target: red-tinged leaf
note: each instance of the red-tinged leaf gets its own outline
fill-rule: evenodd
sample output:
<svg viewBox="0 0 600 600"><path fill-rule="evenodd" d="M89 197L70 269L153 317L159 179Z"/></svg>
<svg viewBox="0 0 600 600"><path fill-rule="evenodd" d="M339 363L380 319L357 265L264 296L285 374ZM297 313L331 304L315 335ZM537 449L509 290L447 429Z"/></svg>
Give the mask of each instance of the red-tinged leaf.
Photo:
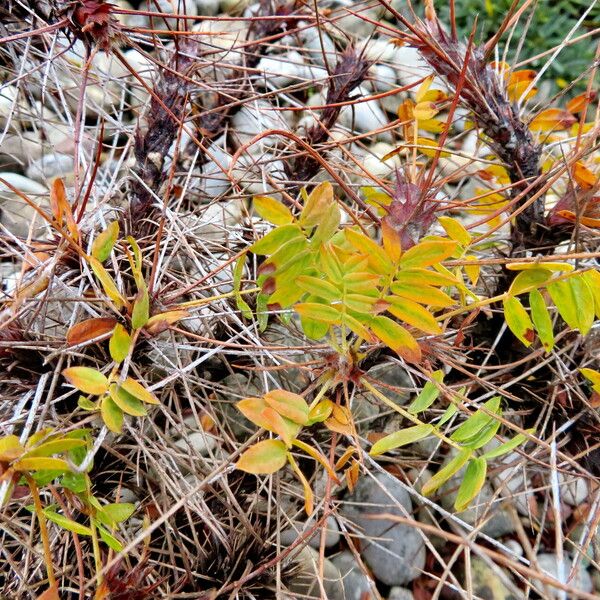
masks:
<svg viewBox="0 0 600 600"><path fill-rule="evenodd" d="M117 324L114 329L113 334L109 342L109 351L113 360L118 363L122 362L127 356L130 350L132 339L131 337L123 325Z"/></svg>
<svg viewBox="0 0 600 600"><path fill-rule="evenodd" d="M320 223L333 204L335 204L333 188L330 182L326 181L316 186L308 197L299 219L301 226L307 228L314 227L320 224Z"/></svg>
<svg viewBox="0 0 600 600"><path fill-rule="evenodd" d="M306 425L309 417L309 409L308 405L302 396L285 390L272 390L263 396L265 403L277 411L281 416L285 417L294 422L301 425Z"/></svg>
<svg viewBox="0 0 600 600"><path fill-rule="evenodd" d="M597 185L598 181L598 177L587 167L581 162L576 162L573 166L572 171L572 175L574 180L581 188L586 189L590 189Z"/></svg>
<svg viewBox="0 0 600 600"><path fill-rule="evenodd" d="M75 387L82 392L88 394L100 395L107 391L109 386L109 382L105 375L94 369L87 367L73 367L62 370L62 375Z"/></svg>
<svg viewBox="0 0 600 600"><path fill-rule="evenodd" d="M114 433L121 433L124 419L123 412L108 395L101 400L101 416L107 428Z"/></svg>
<svg viewBox="0 0 600 600"><path fill-rule="evenodd" d="M349 491L352 493L358 481L360 468L360 463L356 460L345 472L345 476Z"/></svg>
<svg viewBox="0 0 600 600"><path fill-rule="evenodd" d="M343 468L354 454L355 454L356 450L354 447L351 446L346 449L342 455L336 462L334 466L334 470L337 471Z"/></svg>
<svg viewBox="0 0 600 600"><path fill-rule="evenodd" d="M381 224L382 240L384 248L389 257L394 263L398 262L402 253L400 234L384 219Z"/></svg>
<svg viewBox="0 0 600 600"><path fill-rule="evenodd" d="M394 321L384 316L377 316L372 319L369 324L372 331L380 340L408 362L417 363L421 361L421 350L415 338L403 327Z"/></svg>
<svg viewBox="0 0 600 600"><path fill-rule="evenodd" d="M526 310L518 299L514 297L507 297L503 303L505 320L509 328L518 339L526 346L530 346L534 338L534 326Z"/></svg>
<svg viewBox="0 0 600 600"><path fill-rule="evenodd" d="M118 238L119 232L119 225L118 221L113 221L108 225L106 229L97 236L92 245L92 256L101 262L107 260Z"/></svg>
<svg viewBox="0 0 600 600"><path fill-rule="evenodd" d="M252 474L258 475L275 473L285 465L287 458L287 452L285 443L279 440L264 440L248 448L240 457L236 464L236 468Z"/></svg>
<svg viewBox="0 0 600 600"><path fill-rule="evenodd" d="M185 310L174 310L156 314L149 318L145 326L145 330L152 335L156 335L161 332L167 330L170 326L187 317L191 314Z"/></svg>
<svg viewBox="0 0 600 600"><path fill-rule="evenodd" d="M121 388L139 400L146 403L157 405L160 403L156 396L137 381L129 377L127 377L121 384Z"/></svg>
<svg viewBox="0 0 600 600"><path fill-rule="evenodd" d="M422 121L431 119L438 114L439 110L433 102L424 101L416 104L413 110L413 114L415 119Z"/></svg>
<svg viewBox="0 0 600 600"><path fill-rule="evenodd" d="M337 309L327 305L316 303L299 303L293 309L299 314L314 320L329 324L341 324L341 313Z"/></svg>
<svg viewBox="0 0 600 600"><path fill-rule="evenodd" d="M455 241L437 240L420 242L408 250L403 254L400 260L400 265L402 269L407 269L422 268L437 264L452 255L456 250L458 245Z"/></svg>
<svg viewBox="0 0 600 600"><path fill-rule="evenodd" d="M291 447L295 434L295 428L289 428L289 420L281 416L276 410L269 406L266 406L262 412L262 416L269 425L268 430L273 432L280 436L285 443L287 448Z"/></svg>
<svg viewBox="0 0 600 600"><path fill-rule="evenodd" d="M584 93L577 96L567 102L566 106L566 110L574 114L578 113L584 110L590 104L596 100L597 96L596 92L593 91L589 93Z"/></svg>
<svg viewBox="0 0 600 600"><path fill-rule="evenodd" d="M529 125L530 130L536 132L548 132L567 129L571 127L578 120L567 111L556 108L550 108L542 111L533 119Z"/></svg>
<svg viewBox="0 0 600 600"><path fill-rule="evenodd" d="M265 220L276 225L285 225L293 222L293 218L291 211L283 204L274 198L266 196L255 196L253 199L253 206L256 212Z"/></svg>
<svg viewBox="0 0 600 600"><path fill-rule="evenodd" d="M50 192L50 201L51 209L60 227L65 223L73 241L79 241L79 233L77 224L74 219L71 208L66 195L66 190L62 179L57 178L53 180Z"/></svg>
<svg viewBox="0 0 600 600"><path fill-rule="evenodd" d="M387 297L390 304L387 309L390 313L399 319L425 332L433 334L441 333L441 329L436 320L430 312L422 306L413 301L392 296Z"/></svg>
<svg viewBox="0 0 600 600"><path fill-rule="evenodd" d="M274 424L271 412L265 412L269 407L263 398L247 398L235 404L244 416L256 425L279 435L286 439L292 439L296 437L302 426L275 413L280 417L281 421L279 420ZM281 427L285 427L285 435L280 434Z"/></svg>
<svg viewBox="0 0 600 600"><path fill-rule="evenodd" d="M113 330L117 322L115 318L110 317L92 318L76 324L69 329L66 335L66 343L71 346L78 345L93 339L99 338L108 334Z"/></svg>
<svg viewBox="0 0 600 600"><path fill-rule="evenodd" d="M524 82L531 83L535 78L537 74L535 70L520 70L511 72L508 76L508 85Z"/></svg>

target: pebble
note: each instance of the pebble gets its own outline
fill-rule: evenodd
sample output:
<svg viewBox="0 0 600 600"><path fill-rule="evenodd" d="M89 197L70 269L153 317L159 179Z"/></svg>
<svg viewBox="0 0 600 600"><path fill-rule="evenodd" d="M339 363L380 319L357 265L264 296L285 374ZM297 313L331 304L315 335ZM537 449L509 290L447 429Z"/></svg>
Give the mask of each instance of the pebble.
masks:
<svg viewBox="0 0 600 600"><path fill-rule="evenodd" d="M388 600L414 600L413 594L411 590L397 586L391 588L388 596Z"/></svg>
<svg viewBox="0 0 600 600"><path fill-rule="evenodd" d="M65 177L73 173L74 163L72 156L57 153L55 154L48 154L32 162L26 170L27 177L41 183L51 180L56 177Z"/></svg>
<svg viewBox="0 0 600 600"><path fill-rule="evenodd" d="M388 125L389 121L379 104L378 100L375 99L371 100L359 102L352 105L346 106L341 110L338 122L341 125L351 130L366 133L373 132ZM353 96L357 98L362 98L370 96L371 94L366 86L359 86ZM387 131L374 134L377 139L383 141L391 141L391 133Z"/></svg>
<svg viewBox="0 0 600 600"><path fill-rule="evenodd" d="M196 0L196 4L197 14L207 16L213 16L218 14L220 9L220 0Z"/></svg>
<svg viewBox="0 0 600 600"><path fill-rule="evenodd" d="M371 67L370 72L371 84L376 92L386 92L397 86L397 79L396 70L392 67L385 64L376 64Z"/></svg>
<svg viewBox="0 0 600 600"><path fill-rule="evenodd" d="M238 146L245 145L257 135L270 130L288 130L289 126L279 111L274 111L270 103L260 100L245 104L235 115L232 120L232 134L236 141ZM262 147L273 147L282 141L280 136L270 135L261 139L261 141L251 146L247 151L262 154Z"/></svg>
<svg viewBox="0 0 600 600"><path fill-rule="evenodd" d="M373 477L365 476L360 479L352 495L346 498L348 503L342 507L342 514L355 524L364 538L361 542L362 549L361 554L377 579L388 586L404 585L418 576L425 563L425 548L423 540L418 530L407 525L384 519L369 519L367 515L387 513L403 517L412 513L412 501L398 480L388 473L380 472ZM366 538L379 538L370 541Z"/></svg>
<svg viewBox="0 0 600 600"><path fill-rule="evenodd" d="M34 237L40 237L46 226L45 222L32 207L0 181L0 222L14 235L26 238L31 230ZM13 172L0 172L0 178L13 186L43 208L47 209L48 188L35 181Z"/></svg>
<svg viewBox="0 0 600 600"><path fill-rule="evenodd" d="M311 519L304 523L297 522L292 526L284 530L281 534L280 539L282 544L286 546L292 545L304 531L311 529L314 525L314 520ZM329 548L337 544L340 539L339 525L334 517L330 516L326 521L325 547ZM315 549L319 549L321 542L321 529L319 528L308 540L308 544Z"/></svg>
<svg viewBox="0 0 600 600"><path fill-rule="evenodd" d="M334 65L336 61L336 50L335 45L330 36L323 31L319 35L319 30L315 27L310 27L301 30L298 34L302 42L302 48L304 53L309 56L311 62L321 66L325 66L324 54L330 66ZM300 28L307 24L303 22L298 24Z"/></svg>
<svg viewBox="0 0 600 600"><path fill-rule="evenodd" d="M476 557L471 557L471 568L469 574L474 597L481 598L488 600L518 600L504 584L499 575L484 561ZM465 588L467 584L465 580Z"/></svg>
<svg viewBox="0 0 600 600"><path fill-rule="evenodd" d="M175 443L176 446L185 452L189 452L190 448L194 450L197 454L204 455L210 454L217 446L217 442L214 436L201 431L196 432L186 433L184 437L178 439Z"/></svg>
<svg viewBox="0 0 600 600"><path fill-rule="evenodd" d="M345 600L364 600L364 598L374 597L373 591L375 588L375 584L362 570L352 553L348 551L344 551L330 559L339 570L342 578L345 596Z"/></svg>
<svg viewBox="0 0 600 600"><path fill-rule="evenodd" d="M17 101L18 97L18 90L16 86L12 85L6 85L0 88L0 128L4 129L9 122L12 124L18 116L19 109L19 105Z"/></svg>
<svg viewBox="0 0 600 600"><path fill-rule="evenodd" d="M410 388L414 387L412 382L406 370L400 364L393 362L385 362L369 369L366 374L371 379L396 388ZM407 389L403 389L393 390L386 387L374 385L380 392L395 403L401 406L405 405L411 397L411 391ZM374 402L380 402L374 397Z"/></svg>
<svg viewBox="0 0 600 600"><path fill-rule="evenodd" d="M273 56L262 57L257 66L259 72L257 84L264 80L268 87L279 89L291 84L297 83L305 76L307 67L301 54L293 49L284 54Z"/></svg>
<svg viewBox="0 0 600 600"><path fill-rule="evenodd" d="M558 557L552 553L543 553L536 556L537 563L541 571L556 579L560 579L559 574L559 564ZM593 583L589 573L580 563L577 568L573 578L566 584L583 592L590 593L593 591ZM573 566L572 560L567 556L563 557L564 571L563 578L567 578ZM547 584L548 591L556 598L560 598L562 594L560 590ZM534 580L537 589L543 591L542 582L538 580Z"/></svg>
<svg viewBox="0 0 600 600"><path fill-rule="evenodd" d="M559 472L558 477L560 487L561 497L564 502L571 506L576 507L586 502L589 498L588 482L583 478L578 476L566 474Z"/></svg>
<svg viewBox="0 0 600 600"><path fill-rule="evenodd" d="M231 164L231 155L219 145L215 142L210 145L207 149L207 155L212 157L206 163L201 166L199 176L201 193L205 195L207 199L212 200L221 196L230 188L231 184L227 171Z"/></svg>
<svg viewBox="0 0 600 600"><path fill-rule="evenodd" d="M299 573L295 575L289 585L290 591L297 595L293 597L308 597L321 598L321 593L319 583L317 579L319 571L320 561L319 552L306 545L295 557L295 561L298 565ZM325 558L323 565L323 586L329 600L344 600L344 591L339 569L329 559Z"/></svg>
<svg viewBox="0 0 600 600"><path fill-rule="evenodd" d="M240 223L242 216L242 202L239 200L232 200L224 202L216 202L208 205L198 214L189 215L180 219L185 228L184 235L191 236L196 236L204 241L214 241L223 242L228 239L232 228L236 225Z"/></svg>

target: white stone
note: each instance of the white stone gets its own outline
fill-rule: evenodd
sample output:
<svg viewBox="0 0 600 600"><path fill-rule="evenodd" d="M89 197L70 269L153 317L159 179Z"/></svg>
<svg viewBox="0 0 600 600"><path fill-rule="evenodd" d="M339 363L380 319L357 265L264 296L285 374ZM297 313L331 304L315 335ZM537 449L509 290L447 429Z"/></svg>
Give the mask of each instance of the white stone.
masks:
<svg viewBox="0 0 600 600"><path fill-rule="evenodd" d="M13 123L18 114L18 90L16 86L12 85L5 85L0 88L0 127L5 128L8 122Z"/></svg>
<svg viewBox="0 0 600 600"><path fill-rule="evenodd" d="M376 92L386 92L396 87L397 85L397 76L396 71L393 67L383 64L374 64L369 71L370 77L370 82Z"/></svg>
<svg viewBox="0 0 600 600"><path fill-rule="evenodd" d="M174 442L177 447L187 453L191 447L196 453L202 455L207 455L217 447L217 442L214 436L202 431L187 433L183 437Z"/></svg>
<svg viewBox="0 0 600 600"><path fill-rule="evenodd" d="M346 106L341 110L338 123L351 130L366 133L370 133L380 129L389 124L389 121L376 99L358 102L352 105ZM359 86L354 94L358 100L371 95L368 89L364 86ZM376 134L377 139L385 141L391 140L391 134L388 130L387 132L380 132Z"/></svg>
<svg viewBox="0 0 600 600"><path fill-rule="evenodd" d="M301 30L298 34L302 42L302 48L305 54L310 57L310 62L317 64L321 66L325 66L324 54L330 67L334 66L337 59L335 45L330 36L324 31L319 32L318 27L310 27ZM298 26L301 27L306 23L299 23Z"/></svg>
<svg viewBox="0 0 600 600"><path fill-rule="evenodd" d="M289 586L290 591L294 593L296 598L320 598L321 595L319 583L317 579L319 573L321 561L323 564L323 586L329 600L343 600L343 586L338 568L328 559L321 560L318 552L307 545L296 555L295 560L298 564L299 573L294 576Z"/></svg>
<svg viewBox="0 0 600 600"><path fill-rule="evenodd" d="M559 472L558 477L562 500L571 506L576 507L584 503L589 500L589 489L587 481L583 477L573 476Z"/></svg>
<svg viewBox="0 0 600 600"><path fill-rule="evenodd" d="M239 146L247 144L255 137L259 134L272 130L288 130L289 128L287 123L279 111L275 111L272 106L268 102L261 100L246 103L235 115L232 120L232 134ZM259 142L254 144L248 148L248 152L262 153L262 147L273 147L281 143L281 137L274 135L269 135L262 138Z"/></svg>
<svg viewBox="0 0 600 600"><path fill-rule="evenodd" d="M563 557L564 570L563 576L568 585L578 590L588 593L593 592L593 582L588 572L580 563L575 572L573 579L567 582L566 580L573 566L573 562L567 555ZM536 560L540 570L555 579L560 579L559 574L559 563L558 558L555 554L547 553L537 554ZM546 589L556 598L560 598L564 597L562 591L547 584ZM544 589L541 581L534 580L537 589L541 591Z"/></svg>
<svg viewBox="0 0 600 600"><path fill-rule="evenodd" d="M305 76L306 66L304 59L300 53L294 50L292 50L284 54L273 56L268 56L261 58L257 66L259 73L257 83L266 82L268 86L275 89L279 89L291 84L297 83Z"/></svg>
<svg viewBox="0 0 600 600"><path fill-rule="evenodd" d="M26 174L28 178L41 182L49 181L56 177L65 177L73 173L73 157L63 154L48 154L31 163L27 169Z"/></svg>
<svg viewBox="0 0 600 600"><path fill-rule="evenodd" d="M199 177L199 185L200 191L210 199L217 198L225 193L230 187L231 183L229 178L227 172L231 164L231 155L215 142L207 148L207 155L211 157L206 163L201 166Z"/></svg>
<svg viewBox="0 0 600 600"><path fill-rule="evenodd" d="M220 0L196 0L197 15L211 16L218 15L220 8Z"/></svg>

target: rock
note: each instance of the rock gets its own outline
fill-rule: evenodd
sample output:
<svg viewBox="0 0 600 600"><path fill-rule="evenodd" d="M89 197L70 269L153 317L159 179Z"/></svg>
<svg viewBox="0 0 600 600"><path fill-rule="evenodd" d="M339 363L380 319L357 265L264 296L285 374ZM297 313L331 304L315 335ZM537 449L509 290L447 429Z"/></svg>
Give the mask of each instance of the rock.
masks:
<svg viewBox="0 0 600 600"><path fill-rule="evenodd" d="M314 525L314 520L310 519L304 523L296 523L282 532L280 539L282 544L288 546L295 542L302 533L302 532L312 528ZM334 517L330 516L326 521L325 547L330 547L336 545L340 539L339 525ZM308 539L308 544L312 547L319 550L321 542L321 527Z"/></svg>
<svg viewBox="0 0 600 600"><path fill-rule="evenodd" d="M496 489L501 489L502 495L511 499L511 501L515 506L520 514L525 516L529 515L529 499L532 495L532 491L526 491L531 489L523 466L514 467L517 465L522 465L523 458L516 452L512 452L501 458L500 465L509 465L505 469L497 471L497 474L493 481ZM497 446L500 443L496 440L491 441L490 448Z"/></svg>
<svg viewBox="0 0 600 600"><path fill-rule="evenodd" d="M279 89L297 82L304 77L307 68L304 59L300 53L294 50L290 50L284 54L273 56L262 57L257 66L259 72L257 84L264 80L269 88Z"/></svg>
<svg viewBox="0 0 600 600"><path fill-rule="evenodd" d="M28 178L41 182L49 181L56 177L65 177L73 173L74 164L73 157L63 154L48 154L37 160L31 163L26 172Z"/></svg>
<svg viewBox="0 0 600 600"><path fill-rule="evenodd" d="M561 497L564 502L571 506L576 507L586 502L589 497L588 483L584 478L574 475L572 476L559 472L558 477L561 493Z"/></svg>
<svg viewBox="0 0 600 600"><path fill-rule="evenodd" d="M398 480L388 473L378 473L373 477L365 476L360 479L353 494L346 498L347 504L342 507L342 514L356 525L360 534L365 538L361 540L362 550L361 554L377 579L389 586L406 584L419 575L425 564L425 547L422 537L416 529L404 524L385 519L372 519L367 516L385 513L404 517L412 512L412 503L410 497Z"/></svg>
<svg viewBox="0 0 600 600"><path fill-rule="evenodd" d="M375 91L380 92L385 92L394 88L397 84L397 78L395 69L393 67L383 64L376 64L371 67L370 71L371 83Z"/></svg>
<svg viewBox="0 0 600 600"><path fill-rule="evenodd" d="M185 229L184 233L188 236L196 236L204 241L212 241L223 242L227 240L232 228L240 223L242 218L242 201L238 200L233 200L225 202L215 202L205 206L202 211L200 211L196 214L181 217L180 221L184 225Z"/></svg>
<svg viewBox="0 0 600 600"><path fill-rule="evenodd" d="M199 184L201 193L211 200L220 197L230 188L231 184L230 180L226 173L231 164L231 155L215 142L207 148L207 155L211 157L207 162L200 167Z"/></svg>
<svg viewBox="0 0 600 600"><path fill-rule="evenodd" d="M18 90L16 86L12 85L5 85L0 90L0 128L4 129L9 122L12 124L18 120L19 105L18 104Z"/></svg>
<svg viewBox="0 0 600 600"><path fill-rule="evenodd" d="M482 559L475 557L471 557L471 567L469 575L472 583L473 596L485 600L518 600L503 583L501 579L494 570L489 567Z"/></svg>
<svg viewBox="0 0 600 600"><path fill-rule="evenodd" d="M13 192L9 187L0 181L0 222L14 235L26 238L31 231L34 237L41 237L46 228L46 223L38 213L18 195ZM12 172L0 172L0 178L24 194L31 200L43 208L47 209L48 188L37 182Z"/></svg>
<svg viewBox="0 0 600 600"><path fill-rule="evenodd" d="M411 590L397 586L391 588L388 596L388 600L414 600L413 594Z"/></svg>
<svg viewBox="0 0 600 600"><path fill-rule="evenodd" d="M154 12L160 12L166 15L174 14L192 16L198 15L196 0L147 0L141 3L139 10L146 10ZM178 30L192 30L193 21L187 20L179 20L175 18L155 17L149 18L149 21L155 29L168 30L166 29Z"/></svg>
<svg viewBox="0 0 600 600"><path fill-rule="evenodd" d="M178 439L175 443L176 446L187 453L191 449L196 453L202 455L209 455L217 446L217 442L214 436L202 431L198 431L196 432L186 433L183 438Z"/></svg>
<svg viewBox="0 0 600 600"><path fill-rule="evenodd" d="M212 16L219 14L220 4L220 0L196 0L197 15Z"/></svg>
<svg viewBox="0 0 600 600"><path fill-rule="evenodd" d="M220 11L229 14L241 14L247 7L250 0L220 0Z"/></svg>
<svg viewBox="0 0 600 600"><path fill-rule="evenodd" d="M306 23L299 23L298 26L301 30L298 34L302 43L303 52L310 57L310 62L321 66L325 66L324 53L330 66L334 65L337 59L335 45L330 36L322 30L320 33L317 27L308 27L302 30L302 26Z"/></svg>
<svg viewBox="0 0 600 600"><path fill-rule="evenodd" d="M319 582L317 581L319 570L320 557L318 552L309 546L305 546L296 556L294 561L298 563L299 574L295 575L289 585L289 590L295 594L297 594L293 597L309 597L320 598L321 594ZM329 600L344 600L344 590L339 570L329 559L325 558L323 566L323 586Z"/></svg>
<svg viewBox="0 0 600 600"><path fill-rule="evenodd" d="M377 99L359 102L352 105L346 106L341 110L338 123L347 128L353 131L368 133L373 132L390 124ZM363 98L371 95L368 89L364 86L359 86L356 91L355 98ZM376 134L377 139L385 141L391 141L391 133L389 131Z"/></svg>
<svg viewBox="0 0 600 600"><path fill-rule="evenodd" d="M342 578L345 600L364 600L365 598L374 597L373 591L375 588L375 583L362 571L353 554L347 550L335 556L331 559L332 563L338 568Z"/></svg>
<svg viewBox="0 0 600 600"><path fill-rule="evenodd" d="M524 555L524 551L521 545L517 540L509 539L504 542L504 544L510 551L509 555L513 558L517 557L521 557Z"/></svg>
<svg viewBox="0 0 600 600"><path fill-rule="evenodd" d="M564 569L563 579L569 586L587 593L593 592L593 583L589 573L580 563L575 572L574 576L570 581L566 581L573 566L572 560L567 556L563 557ZM559 572L559 565L558 558L555 554L547 553L543 553L536 556L536 561L541 571L554 578L560 581ZM556 598L560 598L562 594L560 590L549 585L545 586L551 594ZM543 590L542 582L538 580L533 581L539 591Z"/></svg>
<svg viewBox="0 0 600 600"><path fill-rule="evenodd" d="M273 130L288 130L289 128L287 123L279 111L274 111L270 103L260 100L246 103L233 117L232 122L232 134L236 141L238 146L245 145L257 135L266 131ZM263 150L262 147L273 147L278 145L281 141L281 137L275 135L271 135L262 139L257 143L248 148L248 152L262 154Z"/></svg>
<svg viewBox="0 0 600 600"><path fill-rule="evenodd" d="M232 171L234 181L248 194L254 195L263 194L268 194L276 198L278 195L277 188L282 187L287 180L283 162L275 158L273 154L263 149L258 153L256 151L261 148L262 144L257 143L245 154L240 157Z"/></svg>
<svg viewBox="0 0 600 600"><path fill-rule="evenodd" d="M367 376L386 385L385 387L374 385L380 392L395 403L401 406L405 405L411 397L411 390L401 388L411 388L415 387L407 372L399 363L391 361L387 361L370 368L367 372ZM373 402L380 403L374 396ZM388 386L398 389L391 390Z"/></svg>

